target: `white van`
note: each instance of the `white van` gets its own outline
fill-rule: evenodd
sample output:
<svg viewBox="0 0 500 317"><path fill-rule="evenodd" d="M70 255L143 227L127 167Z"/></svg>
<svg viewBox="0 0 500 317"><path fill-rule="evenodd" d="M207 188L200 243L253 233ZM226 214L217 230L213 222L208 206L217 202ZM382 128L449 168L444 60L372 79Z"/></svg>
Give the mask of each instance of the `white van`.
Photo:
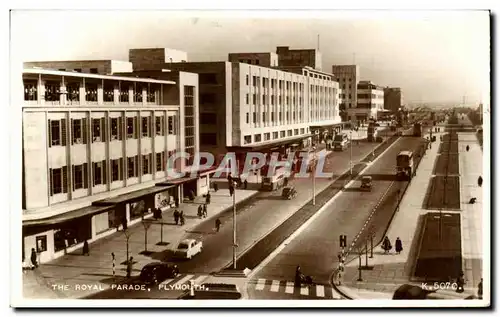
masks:
<svg viewBox="0 0 500 317"><path fill-rule="evenodd" d="M340 134L336 134L333 140L334 146L334 151L342 151L345 149L346 149L350 142L348 137L346 133L342 133Z"/></svg>

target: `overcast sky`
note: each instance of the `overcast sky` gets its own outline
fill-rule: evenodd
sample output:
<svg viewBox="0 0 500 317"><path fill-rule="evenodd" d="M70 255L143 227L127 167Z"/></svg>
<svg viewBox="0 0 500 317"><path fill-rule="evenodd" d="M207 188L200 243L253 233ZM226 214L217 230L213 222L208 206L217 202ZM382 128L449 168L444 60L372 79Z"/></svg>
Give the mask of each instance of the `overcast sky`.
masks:
<svg viewBox="0 0 500 317"><path fill-rule="evenodd" d="M476 103L489 98L489 18L487 12L423 12L412 13L371 11L288 13L286 17L277 13L238 12L224 13L193 12L141 11L13 11L12 16L12 56L23 61L91 59L109 59L128 60L128 49L144 47L167 47L186 51L190 61L208 61L227 60L228 52L260 52L275 51L277 46L288 46L292 48L317 48L317 34L320 34L320 48L323 58L323 70L330 72L332 64L359 64L362 80L371 80L379 85L401 87L406 102L462 102L462 97L466 94L468 103Z"/></svg>

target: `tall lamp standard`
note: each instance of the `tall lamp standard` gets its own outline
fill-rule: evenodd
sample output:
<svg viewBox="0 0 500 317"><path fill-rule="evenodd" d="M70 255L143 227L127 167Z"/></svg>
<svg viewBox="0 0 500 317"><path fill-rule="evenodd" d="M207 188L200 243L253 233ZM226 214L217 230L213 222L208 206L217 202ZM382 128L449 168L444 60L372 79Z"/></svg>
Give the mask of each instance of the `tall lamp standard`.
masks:
<svg viewBox="0 0 500 317"><path fill-rule="evenodd" d="M352 155L352 141L353 141L352 137L353 127L351 123L350 136L350 164L349 162L350 166L350 175L352 178L353 172Z"/></svg>
<svg viewBox="0 0 500 317"><path fill-rule="evenodd" d="M315 168L316 162L316 146L313 146L313 156L314 160L313 161L312 171L313 175L312 174L313 186L313 194L312 203L314 207L316 202L315 195L316 197L315 182L315 174L316 166Z"/></svg>
<svg viewBox="0 0 500 317"><path fill-rule="evenodd" d="M233 191L233 269L236 269L236 250L237 246L236 241L236 197L235 199L236 193L236 183L234 180L232 184L234 190Z"/></svg>

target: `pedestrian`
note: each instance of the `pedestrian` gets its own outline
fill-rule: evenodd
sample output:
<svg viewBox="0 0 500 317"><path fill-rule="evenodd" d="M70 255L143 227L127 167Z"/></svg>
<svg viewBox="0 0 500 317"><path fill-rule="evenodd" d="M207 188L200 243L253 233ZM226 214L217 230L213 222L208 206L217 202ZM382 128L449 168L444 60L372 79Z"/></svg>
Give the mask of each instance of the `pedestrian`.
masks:
<svg viewBox="0 0 500 317"><path fill-rule="evenodd" d="M131 277L131 273L133 268L133 258L132 255L127 263L127 278L130 278Z"/></svg>
<svg viewBox="0 0 500 317"><path fill-rule="evenodd" d="M483 180L481 176L479 176L478 179L478 186L481 187L482 187Z"/></svg>
<svg viewBox="0 0 500 317"><path fill-rule="evenodd" d="M248 185L248 182L245 178L243 185L244 183L244 189L247 189Z"/></svg>
<svg viewBox="0 0 500 317"><path fill-rule="evenodd" d="M127 221L126 217L123 217L122 220L122 228L123 230L127 230Z"/></svg>
<svg viewBox="0 0 500 317"><path fill-rule="evenodd" d="M233 196L234 192L234 187L231 183L229 186L229 192L230 196Z"/></svg>
<svg viewBox="0 0 500 317"><path fill-rule="evenodd" d="M203 217L206 218L207 216L207 204L204 204L203 206L203 210L202 214L203 212Z"/></svg>
<svg viewBox="0 0 500 317"><path fill-rule="evenodd" d="M185 223L185 220L183 211L182 209L179 215L180 224L182 227Z"/></svg>
<svg viewBox="0 0 500 317"><path fill-rule="evenodd" d="M179 199L177 196L174 198L175 202L175 207L178 208L179 206Z"/></svg>
<svg viewBox="0 0 500 317"><path fill-rule="evenodd" d="M468 152L470 148L469 149L469 145L466 146L466 151Z"/></svg>
<svg viewBox="0 0 500 317"><path fill-rule="evenodd" d="M215 222L216 231L219 232L220 230L221 222L219 218L217 218Z"/></svg>
<svg viewBox="0 0 500 317"><path fill-rule="evenodd" d="M483 279L482 277L478 285L478 289L477 293L480 300L481 299L483 298Z"/></svg>
<svg viewBox="0 0 500 317"><path fill-rule="evenodd" d="M229 184L232 184L232 177L231 173L228 173L227 179Z"/></svg>
<svg viewBox="0 0 500 317"><path fill-rule="evenodd" d="M89 246L87 240L84 240L83 247L83 255L87 255L87 256L91 255L89 253Z"/></svg>
<svg viewBox="0 0 500 317"><path fill-rule="evenodd" d="M158 207L157 210L157 219L162 219L162 211L160 207Z"/></svg>
<svg viewBox="0 0 500 317"><path fill-rule="evenodd" d="M179 217L180 215L178 210L176 209L173 214L175 223L177 226L179 222Z"/></svg>
<svg viewBox="0 0 500 317"><path fill-rule="evenodd" d="M402 242L398 236L395 242L395 250L397 254L401 254L399 253L403 250L402 243Z"/></svg>
<svg viewBox="0 0 500 317"><path fill-rule="evenodd" d="M197 214L200 220L202 218L203 214L203 208L201 204L200 204L198 208L198 210Z"/></svg>
<svg viewBox="0 0 500 317"><path fill-rule="evenodd" d="M461 271L458 278L456 282L457 286L456 292L459 293L460 293L464 292L464 288L465 282L464 275L463 271Z"/></svg>
<svg viewBox="0 0 500 317"><path fill-rule="evenodd" d="M389 252L392 248L391 242L390 241L388 237L386 236L383 241L382 245L382 249L383 249L385 254L389 253Z"/></svg>
<svg viewBox="0 0 500 317"><path fill-rule="evenodd" d="M284 187L288 186L288 181L289 181L287 176L286 178L285 176L284 181Z"/></svg>
<svg viewBox="0 0 500 317"><path fill-rule="evenodd" d="M216 182L213 183L214 192L217 192L218 190L218 183Z"/></svg>
<svg viewBox="0 0 500 317"><path fill-rule="evenodd" d="M38 266L37 259L37 255L34 248L32 248L31 251L31 262L34 268L37 268Z"/></svg>
<svg viewBox="0 0 500 317"><path fill-rule="evenodd" d="M210 204L211 200L211 196L209 191L206 196L206 204Z"/></svg>

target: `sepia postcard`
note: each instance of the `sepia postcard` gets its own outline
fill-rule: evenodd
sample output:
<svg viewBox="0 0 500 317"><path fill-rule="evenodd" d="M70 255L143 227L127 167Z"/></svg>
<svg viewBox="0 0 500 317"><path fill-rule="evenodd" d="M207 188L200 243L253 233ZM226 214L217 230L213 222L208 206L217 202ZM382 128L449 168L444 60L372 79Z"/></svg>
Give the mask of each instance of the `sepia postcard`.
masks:
<svg viewBox="0 0 500 317"><path fill-rule="evenodd" d="M16 307L450 307L491 307L490 118L490 11L144 11L12 10L10 14L11 117L16 127L10 136L16 150L11 159L11 172L21 177L11 182L11 212L11 306Z"/></svg>

